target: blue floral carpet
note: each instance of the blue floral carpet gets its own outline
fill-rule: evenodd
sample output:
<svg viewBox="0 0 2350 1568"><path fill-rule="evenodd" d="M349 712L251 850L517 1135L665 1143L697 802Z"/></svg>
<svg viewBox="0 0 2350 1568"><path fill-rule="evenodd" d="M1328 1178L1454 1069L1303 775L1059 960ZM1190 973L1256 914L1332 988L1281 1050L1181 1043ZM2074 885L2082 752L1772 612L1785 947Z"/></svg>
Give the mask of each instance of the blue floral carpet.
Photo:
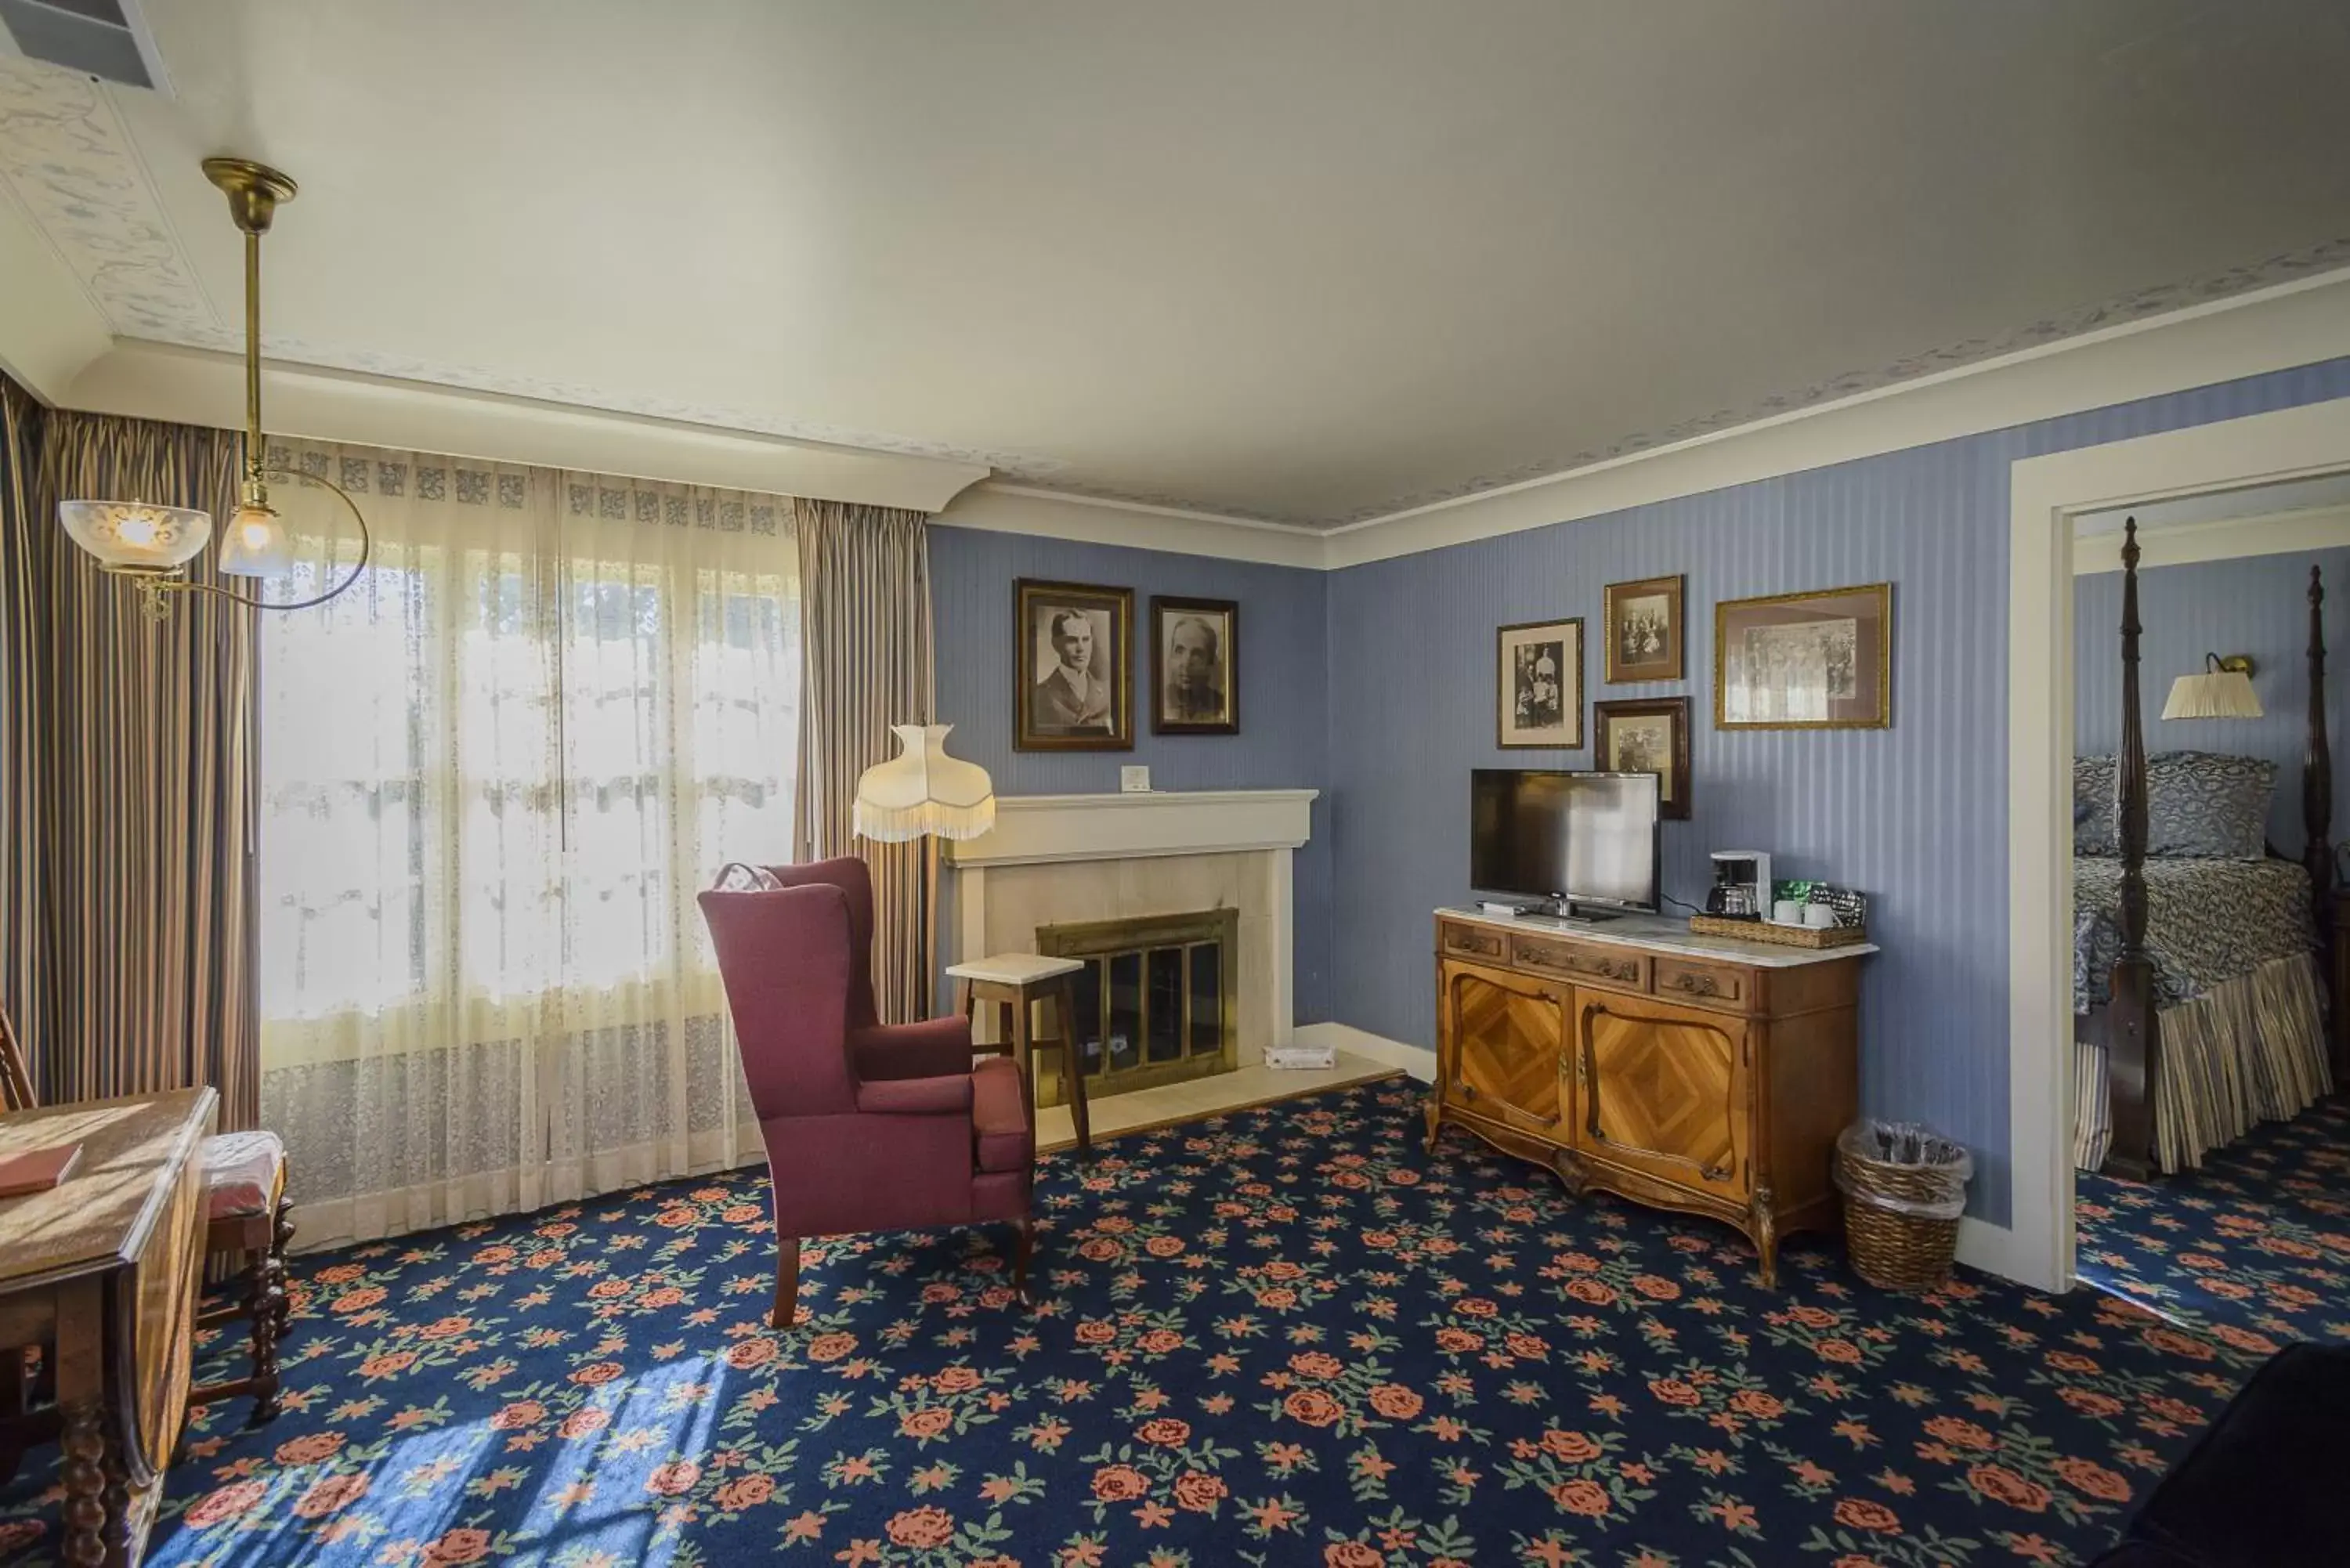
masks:
<svg viewBox="0 0 2350 1568"><path fill-rule="evenodd" d="M2265 1355L2291 1341L2350 1342L2350 1098L2324 1101L2289 1122L2264 1125L2233 1146L2213 1154L2202 1169L2148 1185L2086 1173L2077 1177L2076 1271L2084 1283L2116 1294L2247 1352Z"/></svg>
<svg viewBox="0 0 2350 1568"><path fill-rule="evenodd" d="M1563 1191L1554 1180L1451 1132L1435 1158L1422 1153L1414 1085L1365 1085L1100 1147L1093 1163L1046 1162L1037 1310L1015 1304L998 1237L949 1234L838 1240L813 1251L801 1295L813 1321L791 1334L765 1328L772 1252L763 1174L743 1173L298 1260L286 1413L270 1428L244 1431L243 1404L204 1412L191 1428L150 1552L157 1564L323 1563L427 1568L477 1563L946 1564L1636 1565L2065 1563L2092 1556L2257 1358L2094 1292L2054 1300L1971 1277L1922 1299L1862 1286L1833 1247L1796 1244L1776 1292L1760 1287L1747 1246L1722 1227ZM0 1495L0 1559L52 1561L57 1525L53 1449Z"/></svg>

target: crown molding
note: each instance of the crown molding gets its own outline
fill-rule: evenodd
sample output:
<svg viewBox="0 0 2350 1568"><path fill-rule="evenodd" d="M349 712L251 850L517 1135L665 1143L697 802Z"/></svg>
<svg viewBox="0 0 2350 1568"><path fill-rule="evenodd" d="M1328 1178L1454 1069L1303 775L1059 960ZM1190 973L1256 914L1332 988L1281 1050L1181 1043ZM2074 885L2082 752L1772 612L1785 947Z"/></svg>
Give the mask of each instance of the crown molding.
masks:
<svg viewBox="0 0 2350 1568"><path fill-rule="evenodd" d="M265 360L263 387L271 434L785 494L855 502L935 513L989 471L980 464L846 447L303 365ZM244 422L242 360L233 354L119 338L73 379L57 403L89 411L233 429Z"/></svg>
<svg viewBox="0 0 2350 1568"><path fill-rule="evenodd" d="M1325 566L1326 541L1320 535L1253 519L1231 517L1137 502L1104 500L1014 483L987 481L964 491L933 520L942 525L1319 570Z"/></svg>
<svg viewBox="0 0 2350 1568"><path fill-rule="evenodd" d="M1257 521L995 483L973 486L938 520L949 524L1332 571L1591 517L1697 493L2350 355L2350 269L2342 269L2041 346L1551 476L1311 534ZM2217 553L2245 554L2241 532L2201 545Z"/></svg>
<svg viewBox="0 0 2350 1568"><path fill-rule="evenodd" d="M1326 569L1336 569L1584 518L1704 492L2350 355L2350 269L2340 270L2104 329L1545 478L1343 526L1326 535Z"/></svg>

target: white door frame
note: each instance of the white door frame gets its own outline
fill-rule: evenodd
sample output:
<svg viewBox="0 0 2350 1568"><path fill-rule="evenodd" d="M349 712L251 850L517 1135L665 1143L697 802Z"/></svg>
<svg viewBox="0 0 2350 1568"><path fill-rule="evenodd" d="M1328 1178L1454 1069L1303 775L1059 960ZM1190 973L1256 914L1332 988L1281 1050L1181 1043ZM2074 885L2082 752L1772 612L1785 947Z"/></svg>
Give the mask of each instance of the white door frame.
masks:
<svg viewBox="0 0 2350 1568"><path fill-rule="evenodd" d="M2078 513L2350 470L2350 397L2015 462L2012 466L2009 682L2009 1077L2012 1213L2006 1228L1970 1220L1961 1228L1960 1256L1971 1263L2045 1290L2067 1291L2074 1282L2074 1172L2071 1157L2073 1021L2071 973L2072 886L2071 761L2074 741L2073 519Z"/></svg>

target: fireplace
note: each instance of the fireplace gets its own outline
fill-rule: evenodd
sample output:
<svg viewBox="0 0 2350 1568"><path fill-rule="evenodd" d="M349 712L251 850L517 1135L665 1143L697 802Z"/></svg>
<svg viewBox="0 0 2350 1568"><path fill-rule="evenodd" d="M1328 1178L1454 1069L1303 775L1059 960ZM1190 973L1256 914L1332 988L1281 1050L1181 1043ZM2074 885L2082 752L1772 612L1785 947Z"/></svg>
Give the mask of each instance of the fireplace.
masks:
<svg viewBox="0 0 2350 1568"><path fill-rule="evenodd" d="M955 959L1034 951L1083 956L1080 1036L1096 1053L1086 1058L1089 1098L1261 1064L1267 1047L1287 1044L1293 1032L1293 856L1308 839L1313 790L1234 790L999 797L996 826L977 839L948 843ZM1058 1062L1045 1052L1039 1087L1056 1094ZM994 1039L998 1022L985 1009L974 1024L983 1042ZM1058 1032L1041 1007L1035 1023L1046 1033Z"/></svg>
<svg viewBox="0 0 2350 1568"><path fill-rule="evenodd" d="M1226 908L1198 912L1057 924L1035 929L1035 950L1044 955L1084 959L1087 967L1073 978L1076 1041L1090 1098L1234 1070L1238 1064L1238 909ZM1040 1103L1059 1103L1058 1063L1045 1051L1035 1070Z"/></svg>

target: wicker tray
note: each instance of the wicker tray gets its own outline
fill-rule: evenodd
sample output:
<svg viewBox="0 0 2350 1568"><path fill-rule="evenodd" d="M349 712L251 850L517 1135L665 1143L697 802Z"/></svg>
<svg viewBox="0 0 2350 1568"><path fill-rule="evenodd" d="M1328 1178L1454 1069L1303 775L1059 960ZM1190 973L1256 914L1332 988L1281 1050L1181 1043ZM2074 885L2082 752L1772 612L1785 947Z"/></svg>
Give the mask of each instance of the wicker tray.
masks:
<svg viewBox="0 0 2350 1568"><path fill-rule="evenodd" d="M1765 921L1728 919L1706 915L1694 915L1690 918L1690 929L1696 933L1808 949L1825 949L1865 942L1867 939L1865 928L1852 927L1809 928L1785 927Z"/></svg>

